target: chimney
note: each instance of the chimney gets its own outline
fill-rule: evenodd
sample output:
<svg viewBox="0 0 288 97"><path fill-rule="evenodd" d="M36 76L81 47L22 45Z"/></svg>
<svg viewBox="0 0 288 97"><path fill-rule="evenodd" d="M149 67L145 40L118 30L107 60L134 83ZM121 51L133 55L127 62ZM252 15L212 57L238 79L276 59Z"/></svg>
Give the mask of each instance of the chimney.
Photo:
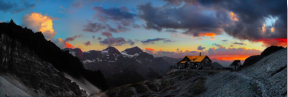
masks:
<svg viewBox="0 0 288 97"><path fill-rule="evenodd" d="M199 55L200 57L201 55L201 51Z"/></svg>
<svg viewBox="0 0 288 97"><path fill-rule="evenodd" d="M15 23L12 18L9 23L11 24L15 24Z"/></svg>

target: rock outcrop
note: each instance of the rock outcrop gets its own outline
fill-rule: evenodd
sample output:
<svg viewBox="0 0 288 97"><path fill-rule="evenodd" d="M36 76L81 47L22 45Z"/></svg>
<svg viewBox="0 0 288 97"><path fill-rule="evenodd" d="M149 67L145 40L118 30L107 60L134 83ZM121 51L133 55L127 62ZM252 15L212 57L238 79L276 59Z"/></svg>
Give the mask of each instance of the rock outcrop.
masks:
<svg viewBox="0 0 288 97"><path fill-rule="evenodd" d="M271 54L272 53L273 53L279 50L283 49L283 47L279 46L271 46L267 48L259 55L256 55L248 57L244 62L242 66L242 67L246 67L251 65L262 59L264 57Z"/></svg>

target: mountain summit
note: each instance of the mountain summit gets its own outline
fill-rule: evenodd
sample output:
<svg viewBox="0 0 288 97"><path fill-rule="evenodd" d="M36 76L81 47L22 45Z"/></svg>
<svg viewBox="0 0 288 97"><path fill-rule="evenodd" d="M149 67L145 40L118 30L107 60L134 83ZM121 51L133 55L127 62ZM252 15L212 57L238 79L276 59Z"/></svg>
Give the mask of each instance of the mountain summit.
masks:
<svg viewBox="0 0 288 97"><path fill-rule="evenodd" d="M110 87L117 86L130 83L158 77L160 75L162 75L168 72L169 68L172 64L176 63L176 61L174 62L170 61L168 62L162 58L152 57L154 56L145 52L144 52L138 47L129 48L125 50L120 53L116 48L109 46L109 47L101 51L97 51L93 50L87 52L83 52L83 56L82 57L78 57L82 62L84 65L85 69L95 71L99 70L104 73L105 78L110 86ZM72 53L76 51L76 49L69 49L70 53Z"/></svg>
<svg viewBox="0 0 288 97"><path fill-rule="evenodd" d="M114 47L110 46L108 47L101 52L108 52L110 54L121 54L118 49L117 49Z"/></svg>
<svg viewBox="0 0 288 97"><path fill-rule="evenodd" d="M134 54L138 53L138 54L143 52L140 48L136 46L136 47L126 49L122 52L124 52L130 55L134 55Z"/></svg>

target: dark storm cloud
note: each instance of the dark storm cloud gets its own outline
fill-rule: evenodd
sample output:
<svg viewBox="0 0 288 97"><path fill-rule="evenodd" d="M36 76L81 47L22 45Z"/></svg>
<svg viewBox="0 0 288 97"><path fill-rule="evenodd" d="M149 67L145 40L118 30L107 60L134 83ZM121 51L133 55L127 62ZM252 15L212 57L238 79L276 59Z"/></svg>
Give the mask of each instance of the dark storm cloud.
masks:
<svg viewBox="0 0 288 97"><path fill-rule="evenodd" d="M149 39L141 41L144 45L145 44L152 43L153 45L153 43L158 41L162 41L166 43L167 42L171 42L173 41L165 38L155 38L153 39Z"/></svg>
<svg viewBox="0 0 288 97"><path fill-rule="evenodd" d="M254 41L263 38L286 38L287 36L287 28L286 30L287 22L287 10L286 6L287 2L286 0L200 0L200 3L206 6L209 6L215 8L219 10L226 10L231 11L238 15L239 21L234 24L231 25L224 28L227 33L232 36L236 37L240 39L246 39ZM275 31L273 32L269 30L272 27L266 27L266 31L264 32L261 31L261 28L266 18L272 18L270 17L278 18L273 26L275 27Z"/></svg>
<svg viewBox="0 0 288 97"><path fill-rule="evenodd" d="M122 29L126 26L129 26L133 24L134 22L134 17L137 15L132 13L125 7L115 8L110 8L104 9L106 8L96 6L96 7L92 8L95 10L95 14L94 18L99 20L103 22L111 21L115 23L116 25L117 23L117 28L119 29L123 28Z"/></svg>
<svg viewBox="0 0 288 97"><path fill-rule="evenodd" d="M89 23L85 25L84 24L84 28L83 31L88 32L98 32L103 30L107 28L108 27L99 23L90 23L92 22Z"/></svg>
<svg viewBox="0 0 288 97"><path fill-rule="evenodd" d="M122 32L129 30L130 27L133 27L137 24L134 24L134 18L136 15L130 12L129 11L126 7L116 8L108 8L106 9L102 7L96 7L98 6L92 8L95 10L94 20L95 19L101 22L94 22L90 21L88 24L84 25L84 27L83 31L88 32L101 32L106 31L115 33Z"/></svg>
<svg viewBox="0 0 288 97"><path fill-rule="evenodd" d="M179 7L172 7L168 6L154 7L150 4L149 3L144 5L139 6L139 8L140 12L139 17L146 21L146 28L151 29L161 30L164 28L182 29L186 30L188 30L184 33L196 36L200 33L204 33L211 32L216 34L220 34L222 31L222 27L230 21L225 11L216 11L202 7L201 5L195 5L186 3L183 5Z"/></svg>
<svg viewBox="0 0 288 97"><path fill-rule="evenodd" d="M101 34L106 37L112 37L112 34L108 32L102 32Z"/></svg>
<svg viewBox="0 0 288 97"><path fill-rule="evenodd" d="M109 37L105 39L99 42L104 45L115 46L120 46L126 44L133 45L136 43L131 40L126 41L124 38L120 37L115 37L117 38L111 37Z"/></svg>
<svg viewBox="0 0 288 97"><path fill-rule="evenodd" d="M196 49L200 50L204 50L205 48L206 47L198 46L198 48Z"/></svg>
<svg viewBox="0 0 288 97"><path fill-rule="evenodd" d="M35 7L35 4L30 3L26 0L22 0L22 2L17 2L10 0L0 0L0 11L7 12L19 12Z"/></svg>
<svg viewBox="0 0 288 97"><path fill-rule="evenodd" d="M115 33L126 31L129 29L125 27L120 25L117 25L117 27L112 27L108 24L106 24L95 22L94 23L90 22L88 23L87 24L82 27L84 27L83 30L85 32L90 32L95 33L105 31L107 31Z"/></svg>
<svg viewBox="0 0 288 97"><path fill-rule="evenodd" d="M150 4L139 5L139 17L143 19L146 23L146 28L151 29L155 29L160 31L165 28L177 29L181 29L188 30L184 33L196 36L204 32L212 32L218 34L222 32L226 32L227 34L236 38L241 39L253 41L258 41L262 39L285 39L287 36L287 10L286 6L287 2L286 0L162 0L168 2L162 6L153 6ZM262 32L262 27L269 18L277 19L273 25L264 27L265 31ZM235 20L233 19L238 18Z"/></svg>
<svg viewBox="0 0 288 97"><path fill-rule="evenodd" d="M130 13L128 9L126 7L116 8L111 8L105 9L102 7L97 7L97 6L93 8L94 10L100 13L102 13L98 16L103 16L103 18L111 19L116 20L126 20L133 19L135 15L135 14Z"/></svg>

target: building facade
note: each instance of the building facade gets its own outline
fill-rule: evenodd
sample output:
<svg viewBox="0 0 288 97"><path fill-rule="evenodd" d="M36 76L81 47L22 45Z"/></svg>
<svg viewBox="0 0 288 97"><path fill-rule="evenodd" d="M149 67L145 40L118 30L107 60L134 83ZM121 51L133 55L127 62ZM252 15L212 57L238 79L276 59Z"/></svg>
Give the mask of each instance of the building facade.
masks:
<svg viewBox="0 0 288 97"><path fill-rule="evenodd" d="M184 58L171 68L176 69L207 69L211 68L211 64L212 62L209 58L208 56L185 56Z"/></svg>

